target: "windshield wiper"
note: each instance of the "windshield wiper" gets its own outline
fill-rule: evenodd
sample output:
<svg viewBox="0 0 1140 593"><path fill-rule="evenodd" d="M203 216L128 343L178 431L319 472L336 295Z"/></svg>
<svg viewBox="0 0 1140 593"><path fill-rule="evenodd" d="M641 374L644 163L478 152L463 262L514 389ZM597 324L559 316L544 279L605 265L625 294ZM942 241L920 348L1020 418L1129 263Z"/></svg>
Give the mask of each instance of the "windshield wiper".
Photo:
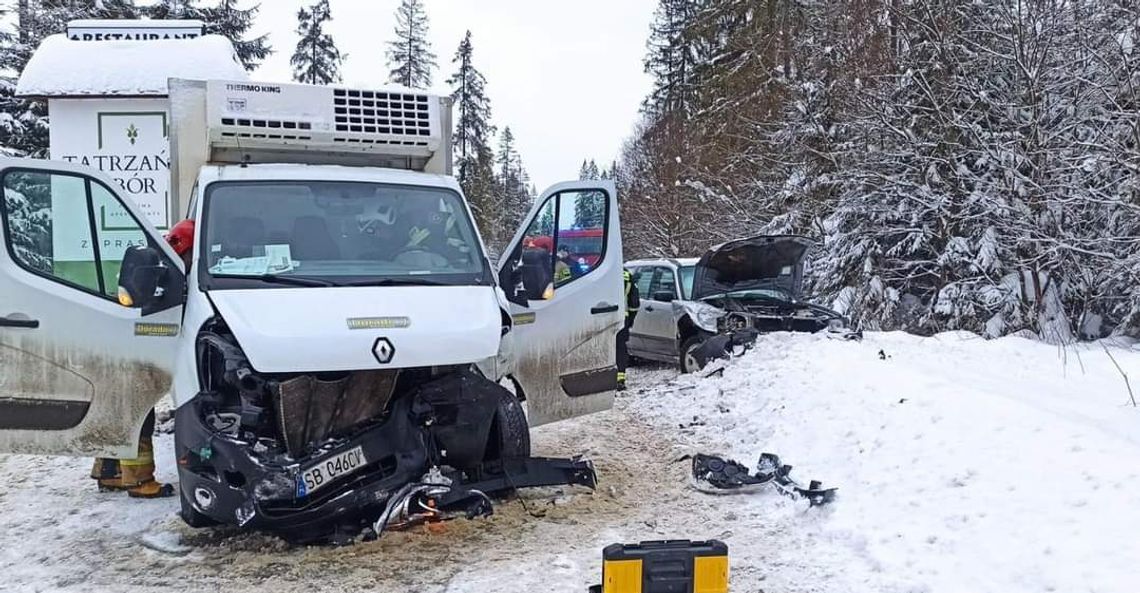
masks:
<svg viewBox="0 0 1140 593"><path fill-rule="evenodd" d="M449 284L424 278L412 277L408 278L384 278L364 280L349 282L341 284L341 286L362 287L378 287L401 286L448 286Z"/></svg>
<svg viewBox="0 0 1140 593"><path fill-rule="evenodd" d="M327 287L342 286L341 284L322 278L308 276L288 275L270 274L215 274L214 277L223 278L254 279L269 283L285 284L298 286L317 287Z"/></svg>

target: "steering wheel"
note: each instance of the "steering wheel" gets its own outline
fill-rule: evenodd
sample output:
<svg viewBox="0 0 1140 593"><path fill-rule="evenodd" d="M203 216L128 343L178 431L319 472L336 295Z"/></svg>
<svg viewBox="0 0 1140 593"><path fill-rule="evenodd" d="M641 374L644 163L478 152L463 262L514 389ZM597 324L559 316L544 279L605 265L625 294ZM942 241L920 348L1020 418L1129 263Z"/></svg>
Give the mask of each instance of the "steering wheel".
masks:
<svg viewBox="0 0 1140 593"><path fill-rule="evenodd" d="M394 263L412 268L426 268L435 269L448 267L449 263L445 257L421 246L411 246L404 249L398 253L393 259Z"/></svg>

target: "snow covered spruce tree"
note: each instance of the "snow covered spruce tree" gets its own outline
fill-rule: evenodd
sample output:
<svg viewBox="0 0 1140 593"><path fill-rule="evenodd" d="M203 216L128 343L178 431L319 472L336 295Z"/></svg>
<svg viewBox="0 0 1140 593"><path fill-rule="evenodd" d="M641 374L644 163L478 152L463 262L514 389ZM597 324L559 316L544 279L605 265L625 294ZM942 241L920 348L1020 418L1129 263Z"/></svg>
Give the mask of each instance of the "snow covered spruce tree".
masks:
<svg viewBox="0 0 1140 593"><path fill-rule="evenodd" d="M534 196L529 178L515 145L515 137L508 125L502 132L496 154L496 213L494 217L495 245L499 248L504 246L528 212L534 201Z"/></svg>
<svg viewBox="0 0 1140 593"><path fill-rule="evenodd" d="M298 27L296 31L300 38L291 60L295 80L303 83L323 85L341 81L340 67L344 57L337 48L330 34L325 31L325 26L332 19L329 0L320 0L307 9L303 8L298 11Z"/></svg>
<svg viewBox="0 0 1140 593"><path fill-rule="evenodd" d="M408 87L425 89L431 86L433 70L437 67L436 58L427 39L429 22L422 0L403 0L397 12L397 25L395 29L396 40L388 42L387 58L390 69L389 81Z"/></svg>
<svg viewBox="0 0 1140 593"><path fill-rule="evenodd" d="M582 229L599 227L604 224L605 216L605 204L594 200L580 200L575 203L574 218L574 226ZM604 179L594 160L583 160L579 176L579 180L593 180Z"/></svg>
<svg viewBox="0 0 1140 593"><path fill-rule="evenodd" d="M485 92L486 80L474 65L471 34L469 30L459 45L452 62L458 65L458 70L446 81L451 88L457 117L453 141L456 158L457 177L472 208L476 221L484 236L492 236L495 199L494 157L489 140L496 133L491 121L490 101Z"/></svg>
<svg viewBox="0 0 1140 593"><path fill-rule="evenodd" d="M644 66L654 80L654 86L642 107L642 119L634 136L623 149L622 165L625 173L619 181L623 212L623 232L630 254L677 256L708 246L707 235L701 231L697 218L703 215L699 196L686 185L694 152L690 143L691 119L696 109L696 100L699 84L696 78L697 63L704 58L688 31L702 3L696 0L660 0L652 25Z"/></svg>
<svg viewBox="0 0 1140 593"><path fill-rule="evenodd" d="M219 0L214 6L200 7L196 0L163 0L144 9L144 15L154 19L191 19L202 20L205 24L206 33L225 36L233 43L237 56L247 70L253 70L272 53L267 34L252 38L246 38L260 10L260 5L254 5L245 9L239 8L237 0Z"/></svg>
<svg viewBox="0 0 1140 593"><path fill-rule="evenodd" d="M847 170L852 181L828 223L827 257L817 274L823 288L868 327L902 328L925 333L961 328L992 337L1023 330L1055 343L1101 335L1124 320L1122 284L1136 286L1125 262L1136 246L1135 167L1122 167L1121 137L1135 138L1135 115L1120 102L1136 73L1120 41L1134 28L1135 16L1082 4L1016 5L1007 2L945 3L900 7L898 68L872 96L874 116L863 121L861 161Z"/></svg>
<svg viewBox="0 0 1140 593"><path fill-rule="evenodd" d="M580 170L579 179L582 180L595 180L600 178L600 174L596 162L592 159L587 160L583 160Z"/></svg>
<svg viewBox="0 0 1140 593"><path fill-rule="evenodd" d="M41 101L28 101L14 97L17 77L43 39L50 35L63 33L69 20L81 18L138 18L139 12L131 0L19 0L15 5L14 33L5 33L0 39L0 68L4 73L0 78L0 145L17 154L35 157L46 157L48 141L48 124L46 104Z"/></svg>
<svg viewBox="0 0 1140 593"><path fill-rule="evenodd" d="M46 154L48 130L45 105L41 102L31 102L15 97L16 76L6 74L0 77L0 145L6 154L41 156ZM26 1L21 3L16 35L6 32L0 32L0 69L6 73L17 73L22 70L30 54L27 50L31 36L29 8Z"/></svg>
<svg viewBox="0 0 1140 593"><path fill-rule="evenodd" d="M636 133L626 144L617 171L628 250L636 254L691 255L724 238L760 232L795 232L821 239L809 276L809 287L869 328L904 329L924 333L961 328L993 337L1023 330L1055 342L1116 332L1140 333L1140 215L1136 194L1140 169L1136 38L1140 9L1123 2L1045 2L921 0L661 0L651 33L646 65L655 82Z"/></svg>

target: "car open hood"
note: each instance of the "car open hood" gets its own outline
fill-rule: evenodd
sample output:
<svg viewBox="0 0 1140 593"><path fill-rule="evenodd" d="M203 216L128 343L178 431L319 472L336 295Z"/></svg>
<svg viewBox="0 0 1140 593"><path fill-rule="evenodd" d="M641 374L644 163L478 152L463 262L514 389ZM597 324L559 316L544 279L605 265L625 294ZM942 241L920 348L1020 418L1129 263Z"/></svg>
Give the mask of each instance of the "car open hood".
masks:
<svg viewBox="0 0 1140 593"><path fill-rule="evenodd" d="M497 355L503 321L492 286L408 286L404 287L329 287L275 288L210 291L208 295L256 371L267 373L287 373L387 369L472 363ZM388 338L394 351L389 361L383 351L379 356L373 351L379 338Z"/></svg>
<svg viewBox="0 0 1140 593"><path fill-rule="evenodd" d="M696 265L691 298L697 300L734 291L765 289L781 289L796 297L800 296L803 272L803 261L814 243L804 237L791 235L767 235L734 240L714 247L704 254Z"/></svg>

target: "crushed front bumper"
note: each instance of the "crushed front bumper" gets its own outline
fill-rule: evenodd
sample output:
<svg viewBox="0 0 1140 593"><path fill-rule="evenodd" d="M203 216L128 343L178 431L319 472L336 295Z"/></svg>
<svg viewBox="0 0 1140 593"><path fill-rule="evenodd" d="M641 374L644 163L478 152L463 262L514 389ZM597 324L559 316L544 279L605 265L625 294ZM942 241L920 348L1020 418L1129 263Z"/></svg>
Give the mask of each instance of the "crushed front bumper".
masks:
<svg viewBox="0 0 1140 593"><path fill-rule="evenodd" d="M382 509L390 493L422 475L428 465L428 454L419 429L409 422L399 422L395 413L385 422L318 454L293 462L273 463L254 453L250 444L220 435L201 422L196 399L178 409L175 422L175 445L177 453L181 496L195 511L220 523L276 532L292 540L303 541L322 538L335 531L357 529ZM303 468L320 459L360 447L369 463L360 470L341 478L311 495L304 495L298 487L298 480Z"/></svg>
<svg viewBox="0 0 1140 593"><path fill-rule="evenodd" d="M409 483L417 482L435 465L428 431L412 422L411 399L396 400L386 421L305 458L275 463L255 453L251 444L223 436L203 424L196 399L176 411L175 440L183 505L218 523L271 532L295 543L350 541L382 514L391 496ZM519 488L570 484L594 488L598 480L591 461L580 459L524 458L496 459L461 472L448 468L447 473L456 485L454 494L440 498L440 509L467 502L463 492L477 491L491 496ZM300 474L314 463L360 447L368 463L359 470L339 478L310 495L298 486Z"/></svg>

